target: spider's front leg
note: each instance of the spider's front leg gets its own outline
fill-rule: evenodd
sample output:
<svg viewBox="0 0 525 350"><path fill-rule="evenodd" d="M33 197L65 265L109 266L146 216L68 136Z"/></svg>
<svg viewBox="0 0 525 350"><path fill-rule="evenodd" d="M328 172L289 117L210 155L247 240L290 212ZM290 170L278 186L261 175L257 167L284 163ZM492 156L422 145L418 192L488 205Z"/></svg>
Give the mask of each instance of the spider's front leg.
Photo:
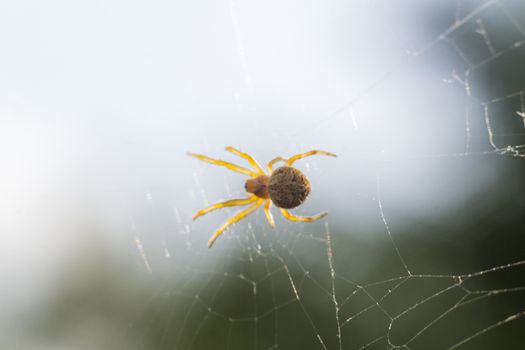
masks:
<svg viewBox="0 0 525 350"><path fill-rule="evenodd" d="M231 146L229 146L225 148L228 151L248 161L252 167L256 170L259 176L261 175L265 175L264 171L256 160L252 156L247 153L242 152L238 150Z"/></svg>
<svg viewBox="0 0 525 350"><path fill-rule="evenodd" d="M193 217L193 220L197 219L197 218L210 212L221 208L235 206L241 206L249 204L257 200L257 197L253 196L251 196L251 197L243 199L238 199L230 200L214 204L197 212Z"/></svg>
<svg viewBox="0 0 525 350"><path fill-rule="evenodd" d="M231 218L218 229L211 237L208 242L208 248L211 248L216 239L230 226L246 217L258 208L264 201L263 199L257 199L257 201L248 207L243 210L239 212Z"/></svg>
<svg viewBox="0 0 525 350"><path fill-rule="evenodd" d="M200 160L213 164L221 166L223 166L229 169L249 176L254 178L260 175L258 173L251 170L226 161L218 160L199 154L188 152L187 154Z"/></svg>

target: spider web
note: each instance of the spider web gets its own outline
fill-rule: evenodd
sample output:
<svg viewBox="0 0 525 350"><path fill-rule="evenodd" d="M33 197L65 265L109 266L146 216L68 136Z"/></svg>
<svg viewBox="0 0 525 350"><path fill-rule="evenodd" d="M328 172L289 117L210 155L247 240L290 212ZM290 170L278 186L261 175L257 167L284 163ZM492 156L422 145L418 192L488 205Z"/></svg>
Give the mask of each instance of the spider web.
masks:
<svg viewBox="0 0 525 350"><path fill-rule="evenodd" d="M420 1L286 2L257 4L230 0L203 7L201 2L139 2L69 3L11 2L2 10L3 42L0 147L3 163L1 187L2 277L0 344L7 349L352 349L525 349L525 240L523 235L525 203L525 4L519 0L458 0L427 3ZM231 144L263 161L316 148L334 152L339 158L311 157L295 163L312 180L312 197L293 213L309 215L328 210L327 218L311 224L286 222L274 208L276 228L271 230L261 209L227 231L207 250L209 235L236 210L228 207L191 222L192 214L212 202L244 196L243 177L183 156L188 150L241 163L220 148ZM49 255L60 275L49 275Z"/></svg>
<svg viewBox="0 0 525 350"><path fill-rule="evenodd" d="M310 159L301 166L317 187L322 204L340 203L331 207L328 220L308 225L290 223L278 218L276 230L270 230L260 212L227 231L212 250L207 250L204 243L217 221L204 227L190 221L191 211L171 207L171 225L155 231L133 216L130 230L140 263L151 277L154 291L129 325L129 332L138 338L135 349L450 349L523 349L525 320L525 255L523 235L525 131L525 7L518 1L496 1L474 2L458 1L449 12L449 22L416 49L408 50L401 59L360 89L343 107L292 132L274 135L274 141L285 137L293 144L306 134L311 137L333 133L336 126L348 135L332 145L340 156L335 162L353 162L353 173L335 173L329 159ZM217 199L217 193L207 193L215 183L201 183L220 174L201 164L194 164L194 185L186 194L196 210ZM422 120L404 119L406 105L413 102L414 91L424 79L434 82L428 100L416 104ZM239 26L238 11L234 2L229 3L245 83L254 88ZM397 144L394 134L416 122L417 148L410 140ZM395 89L406 96L397 106L370 106ZM147 193L147 222L164 209L155 205L155 194ZM421 192L416 210L399 202L413 192ZM234 181L224 177L224 198L242 194L241 190L232 190ZM299 213L306 215L315 211L312 198ZM429 74L425 67L438 64L437 72ZM459 104L447 109L450 99L460 98ZM441 195L453 197L455 204L439 199ZM372 138L372 144L357 144L365 138ZM344 188L329 186L326 181L342 184ZM364 165L358 158L366 158L365 171L357 170ZM452 121L452 126L443 127L445 121Z"/></svg>

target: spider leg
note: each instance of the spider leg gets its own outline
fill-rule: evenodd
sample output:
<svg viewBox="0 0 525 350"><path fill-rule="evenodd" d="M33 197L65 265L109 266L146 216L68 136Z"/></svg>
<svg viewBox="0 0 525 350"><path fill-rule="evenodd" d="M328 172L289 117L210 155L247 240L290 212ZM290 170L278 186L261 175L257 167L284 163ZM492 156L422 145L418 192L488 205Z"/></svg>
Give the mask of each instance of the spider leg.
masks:
<svg viewBox="0 0 525 350"><path fill-rule="evenodd" d="M251 196L251 197L244 199L238 199L230 200L214 204L199 211L193 216L193 220L197 219L197 218L210 212L221 208L235 206L240 206L249 204L257 200L257 196Z"/></svg>
<svg viewBox="0 0 525 350"><path fill-rule="evenodd" d="M274 220L272 215L270 211L271 204L271 200L269 199L267 199L265 203L264 210L266 217L271 227L274 228L275 226Z"/></svg>
<svg viewBox="0 0 525 350"><path fill-rule="evenodd" d="M311 222L316 221L326 216L328 213L324 212L313 216L295 216L285 209L280 208L280 210L285 218L291 221Z"/></svg>
<svg viewBox="0 0 525 350"><path fill-rule="evenodd" d="M255 203L244 209L232 217L226 222L217 230L215 232L209 240L208 243L208 248L211 248L215 241L228 227L237 222L241 220L254 211L263 203L263 199L258 199Z"/></svg>
<svg viewBox="0 0 525 350"><path fill-rule="evenodd" d="M255 172L254 172L249 169L236 165L232 163L220 160L213 159L203 155L187 152L188 155L209 163L217 165L226 167L231 170L247 175L254 178L258 176L259 175Z"/></svg>
<svg viewBox="0 0 525 350"><path fill-rule="evenodd" d="M273 165L278 162L281 161L286 161L286 158L279 156L270 161L267 166L268 170L270 174L273 172Z"/></svg>
<svg viewBox="0 0 525 350"><path fill-rule="evenodd" d="M226 150L248 161L252 167L256 170L259 175L265 175L264 171L256 160L251 156L247 153L242 152L238 150L231 146L227 146L229 147L226 147Z"/></svg>
<svg viewBox="0 0 525 350"><path fill-rule="evenodd" d="M311 151L295 155L290 158L286 161L287 165L291 166L294 162L298 160L309 156L318 155L324 155L329 156L336 157L336 155L332 153L324 151L317 150L313 150Z"/></svg>

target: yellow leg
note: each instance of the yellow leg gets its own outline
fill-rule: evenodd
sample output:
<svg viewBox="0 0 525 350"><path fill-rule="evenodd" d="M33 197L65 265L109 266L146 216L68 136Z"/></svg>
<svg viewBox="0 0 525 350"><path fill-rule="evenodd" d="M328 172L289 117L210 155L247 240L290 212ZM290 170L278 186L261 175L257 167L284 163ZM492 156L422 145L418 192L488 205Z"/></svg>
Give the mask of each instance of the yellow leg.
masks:
<svg viewBox="0 0 525 350"><path fill-rule="evenodd" d="M292 214L288 211L284 209L280 208L280 210L285 218L291 221L311 222L316 221L326 216L329 213L324 212L313 216L304 216L306 217L300 216L296 216Z"/></svg>
<svg viewBox="0 0 525 350"><path fill-rule="evenodd" d="M287 160L283 157L279 156L270 161L267 166L268 170L270 174L273 172L273 165L278 162L281 161L285 161Z"/></svg>
<svg viewBox="0 0 525 350"><path fill-rule="evenodd" d="M253 196L252 197L244 199L238 199L230 200L223 202L217 203L210 206L197 212L193 217L193 220L212 211L222 208L227 207L236 206L240 206L249 204L257 200L257 197Z"/></svg>
<svg viewBox="0 0 525 350"><path fill-rule="evenodd" d="M336 157L336 155L332 153L324 151L317 150L313 150L311 151L295 155L288 159L286 163L290 166L296 161L303 158L310 156L317 155L324 155L329 156Z"/></svg>
<svg viewBox="0 0 525 350"><path fill-rule="evenodd" d="M257 201L248 207L239 212L231 218L218 229L211 237L208 242L208 248L211 248L216 239L230 226L235 223L241 220L248 215L254 211L263 203L264 199L258 199Z"/></svg>
<svg viewBox="0 0 525 350"><path fill-rule="evenodd" d="M229 147L226 147L226 150L233 153L238 156L248 161L253 168L257 171L259 175L265 175L264 171L259 164L253 157L246 153L240 151L231 146L227 146Z"/></svg>
<svg viewBox="0 0 525 350"><path fill-rule="evenodd" d="M274 228L275 226L274 220L272 215L270 211L271 204L271 200L267 199L265 203L264 210L266 217L271 227Z"/></svg>
<svg viewBox="0 0 525 350"><path fill-rule="evenodd" d="M236 165L232 163L220 160L216 160L203 155L188 152L188 155L209 163L221 166L224 166L231 170L250 176L254 178L260 175L257 174L257 173L250 170L246 168Z"/></svg>

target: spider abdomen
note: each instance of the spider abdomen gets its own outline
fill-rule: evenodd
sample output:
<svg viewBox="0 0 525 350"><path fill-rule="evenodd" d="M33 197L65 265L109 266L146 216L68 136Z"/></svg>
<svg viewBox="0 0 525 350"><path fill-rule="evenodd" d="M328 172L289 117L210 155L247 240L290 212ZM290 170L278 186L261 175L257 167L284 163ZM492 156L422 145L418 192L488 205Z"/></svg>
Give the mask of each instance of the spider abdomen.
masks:
<svg viewBox="0 0 525 350"><path fill-rule="evenodd" d="M283 166L278 168L272 173L268 182L268 194L273 203L278 207L285 209L291 209L296 207L303 203L310 193L311 188L309 180L302 172L295 168L290 166Z"/></svg>

